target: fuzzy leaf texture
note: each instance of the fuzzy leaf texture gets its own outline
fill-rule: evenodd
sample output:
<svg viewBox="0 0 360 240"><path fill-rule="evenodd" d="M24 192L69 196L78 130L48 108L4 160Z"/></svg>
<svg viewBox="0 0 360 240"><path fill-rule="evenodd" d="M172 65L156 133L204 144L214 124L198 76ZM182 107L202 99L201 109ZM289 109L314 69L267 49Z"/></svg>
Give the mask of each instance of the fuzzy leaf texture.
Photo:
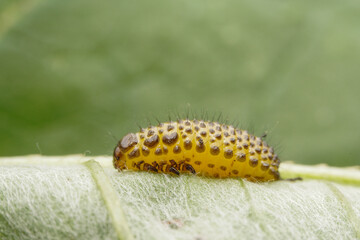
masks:
<svg viewBox="0 0 360 240"><path fill-rule="evenodd" d="M0 239L192 239L360 239L360 170L356 168L333 168L326 166L303 166L282 162L280 170L283 177L296 176L304 176L304 181L281 181L269 183L254 183L237 179L212 179L182 174L180 177L142 172L118 172L112 166L112 157L88 157L76 155L57 157L32 156L0 158Z"/></svg>

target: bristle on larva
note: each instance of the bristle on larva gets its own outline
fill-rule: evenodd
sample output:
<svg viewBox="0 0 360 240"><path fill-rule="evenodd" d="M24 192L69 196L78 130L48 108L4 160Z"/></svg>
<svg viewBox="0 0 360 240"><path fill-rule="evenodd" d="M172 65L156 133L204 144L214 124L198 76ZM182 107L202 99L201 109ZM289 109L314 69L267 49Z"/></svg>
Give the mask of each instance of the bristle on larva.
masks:
<svg viewBox="0 0 360 240"><path fill-rule="evenodd" d="M115 168L120 170L127 169L137 171L150 171L155 172L170 173L178 175L184 172L205 176L219 178L245 178L251 181L274 181L280 178L278 170L280 162L272 147L269 147L261 138L250 135L247 131L234 128L235 127L213 122L194 120L180 120L176 122L171 122L161 123L157 126L144 129L137 133L130 133L123 137L115 148L113 156L113 163Z"/></svg>

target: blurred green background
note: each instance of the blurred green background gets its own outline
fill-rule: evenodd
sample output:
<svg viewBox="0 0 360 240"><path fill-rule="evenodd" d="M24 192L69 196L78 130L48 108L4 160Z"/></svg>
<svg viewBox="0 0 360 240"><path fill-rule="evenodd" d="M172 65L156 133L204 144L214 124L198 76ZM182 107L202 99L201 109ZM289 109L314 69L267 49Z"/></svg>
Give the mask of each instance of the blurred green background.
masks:
<svg viewBox="0 0 360 240"><path fill-rule="evenodd" d="M235 120L258 135L268 130L268 142L278 147L281 159L310 164L323 163L340 166L360 164L360 127L359 123L360 85L360 2L356 0L333 1L329 0L314 1L256 0L179 0L175 1L163 0L109 0L105 1L81 0L0 0L0 156L42 153L46 155L84 153L90 155L111 154L117 140L124 134L138 129L136 123L147 126L147 117L154 123L154 116L165 122L168 115L178 112L184 117L187 110L199 114L205 111L210 115L221 113L231 122Z"/></svg>

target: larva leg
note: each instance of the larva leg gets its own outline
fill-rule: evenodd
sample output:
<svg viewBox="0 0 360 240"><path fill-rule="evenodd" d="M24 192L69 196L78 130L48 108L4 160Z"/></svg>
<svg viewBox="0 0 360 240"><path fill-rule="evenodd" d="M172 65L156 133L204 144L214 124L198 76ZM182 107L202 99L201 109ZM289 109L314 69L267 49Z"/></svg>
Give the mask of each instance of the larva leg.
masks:
<svg viewBox="0 0 360 240"><path fill-rule="evenodd" d="M141 164L145 163L144 162L142 159L141 161L137 162L135 166L140 170L141 168Z"/></svg>
<svg viewBox="0 0 360 240"><path fill-rule="evenodd" d="M187 164L184 165L184 166L186 170L190 171L192 174L196 174L196 172L192 166L193 165Z"/></svg>
<svg viewBox="0 0 360 240"><path fill-rule="evenodd" d="M145 163L143 167L143 170L147 171L158 172L158 170L153 166L147 163Z"/></svg>
<svg viewBox="0 0 360 240"><path fill-rule="evenodd" d="M169 170L169 172L171 172L177 175L180 175L180 172L174 167L170 167Z"/></svg>

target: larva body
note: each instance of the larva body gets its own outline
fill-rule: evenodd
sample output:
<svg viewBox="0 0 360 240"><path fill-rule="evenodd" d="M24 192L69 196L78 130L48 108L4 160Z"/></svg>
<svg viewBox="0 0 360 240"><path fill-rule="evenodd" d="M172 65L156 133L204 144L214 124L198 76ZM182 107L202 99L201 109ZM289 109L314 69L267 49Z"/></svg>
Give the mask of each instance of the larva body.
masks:
<svg viewBox="0 0 360 240"><path fill-rule="evenodd" d="M126 169L138 171L140 170L158 172L178 174L182 172L188 172L205 176L220 178L235 177L245 178L252 181L271 181L278 180L280 176L278 170L280 162L273 149L258 137L251 135L246 131L237 129L232 126L212 122L193 120L178 120L180 121L162 123L155 127L151 127L144 129L137 133L129 133L120 140L114 151L113 161L114 167L120 170Z"/></svg>

